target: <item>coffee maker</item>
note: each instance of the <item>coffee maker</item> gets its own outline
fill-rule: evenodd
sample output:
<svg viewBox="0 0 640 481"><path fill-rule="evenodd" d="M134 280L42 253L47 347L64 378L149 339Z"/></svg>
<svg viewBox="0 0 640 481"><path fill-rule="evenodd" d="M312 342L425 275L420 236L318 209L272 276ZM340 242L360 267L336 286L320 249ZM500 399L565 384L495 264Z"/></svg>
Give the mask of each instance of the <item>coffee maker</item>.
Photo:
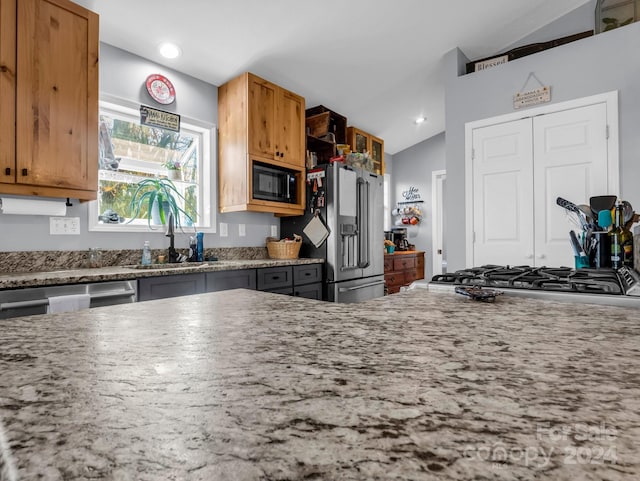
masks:
<svg viewBox="0 0 640 481"><path fill-rule="evenodd" d="M404 251L409 250L409 244L407 234L407 228L392 228L392 240L395 245L395 249L399 251Z"/></svg>

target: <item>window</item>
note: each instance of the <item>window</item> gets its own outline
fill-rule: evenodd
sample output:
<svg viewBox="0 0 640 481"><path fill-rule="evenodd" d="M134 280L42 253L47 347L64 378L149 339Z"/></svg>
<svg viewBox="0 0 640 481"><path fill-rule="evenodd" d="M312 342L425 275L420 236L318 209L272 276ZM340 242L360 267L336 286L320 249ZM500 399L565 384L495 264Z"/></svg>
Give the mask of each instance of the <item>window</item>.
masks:
<svg viewBox="0 0 640 481"><path fill-rule="evenodd" d="M181 212L178 220L181 226L212 232L215 228L215 200L214 164L215 142L214 128L182 117L179 132L141 125L138 105L101 101L99 117L99 143L100 147L97 201L91 202L89 210L89 231L149 231L147 209L144 205L137 213L131 201L139 182L149 179L170 179L178 193L175 200ZM162 223L152 214L152 226Z"/></svg>

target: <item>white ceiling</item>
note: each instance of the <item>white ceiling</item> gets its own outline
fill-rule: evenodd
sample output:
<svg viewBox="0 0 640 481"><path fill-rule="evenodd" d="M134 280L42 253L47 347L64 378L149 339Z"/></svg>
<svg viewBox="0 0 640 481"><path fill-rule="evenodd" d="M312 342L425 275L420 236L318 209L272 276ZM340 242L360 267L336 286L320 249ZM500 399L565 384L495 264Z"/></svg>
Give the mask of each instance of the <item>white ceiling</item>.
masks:
<svg viewBox="0 0 640 481"><path fill-rule="evenodd" d="M250 71L305 97L308 107L322 104L346 116L349 123L384 139L386 152L393 154L444 131L444 93L441 62L444 54L458 46L470 60L497 54L513 43L590 0L325 0L313 2L309 0L74 0L100 14L100 37L102 41L219 86L243 71ZM173 41L181 47L183 55L174 61L159 57L157 46L164 41ZM421 114L427 117L426 123L415 125L412 121Z"/></svg>

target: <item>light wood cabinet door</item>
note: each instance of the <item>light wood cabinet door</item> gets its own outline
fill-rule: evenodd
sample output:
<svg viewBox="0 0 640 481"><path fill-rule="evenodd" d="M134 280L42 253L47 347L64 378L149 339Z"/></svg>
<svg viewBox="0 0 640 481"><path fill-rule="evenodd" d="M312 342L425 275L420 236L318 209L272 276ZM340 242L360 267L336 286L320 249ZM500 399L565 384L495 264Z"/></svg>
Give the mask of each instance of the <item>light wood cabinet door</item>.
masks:
<svg viewBox="0 0 640 481"><path fill-rule="evenodd" d="M249 126L248 144L249 153L255 156L299 166L304 166L305 152L304 123L305 102L303 97L249 73L248 78L248 90L249 100L248 104Z"/></svg>
<svg viewBox="0 0 640 481"><path fill-rule="evenodd" d="M18 75L16 113L16 183L92 192L88 195L69 192L67 196L94 199L97 188L98 152L97 139L98 111L98 15L65 0L19 0L17 11L17 69Z"/></svg>
<svg viewBox="0 0 640 481"><path fill-rule="evenodd" d="M279 99L277 105L277 123L275 149L276 159L297 166L304 167L305 163L305 103L304 98L292 92L281 88L279 94Z"/></svg>
<svg viewBox="0 0 640 481"><path fill-rule="evenodd" d="M15 183L15 92L16 70L16 0L0 0L0 182L7 183Z"/></svg>
<svg viewBox="0 0 640 481"><path fill-rule="evenodd" d="M278 96L278 86L250 74L248 76L248 149L250 154L271 159L275 159L275 129L277 120L276 117L276 100Z"/></svg>

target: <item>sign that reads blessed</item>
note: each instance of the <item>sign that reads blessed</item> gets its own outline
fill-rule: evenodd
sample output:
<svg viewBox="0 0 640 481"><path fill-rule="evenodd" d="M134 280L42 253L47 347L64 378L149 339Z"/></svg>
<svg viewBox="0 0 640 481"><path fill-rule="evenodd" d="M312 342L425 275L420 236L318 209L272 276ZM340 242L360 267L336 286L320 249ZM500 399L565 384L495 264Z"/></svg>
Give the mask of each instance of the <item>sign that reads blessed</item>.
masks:
<svg viewBox="0 0 640 481"><path fill-rule="evenodd" d="M180 132L180 115L163 111L142 105L140 108L140 120L141 124L151 127L155 127L173 131L176 132Z"/></svg>
<svg viewBox="0 0 640 481"><path fill-rule="evenodd" d="M544 86L539 88L523 92L516 93L513 98L513 103L514 109L545 103L551 101L551 90L550 86Z"/></svg>

